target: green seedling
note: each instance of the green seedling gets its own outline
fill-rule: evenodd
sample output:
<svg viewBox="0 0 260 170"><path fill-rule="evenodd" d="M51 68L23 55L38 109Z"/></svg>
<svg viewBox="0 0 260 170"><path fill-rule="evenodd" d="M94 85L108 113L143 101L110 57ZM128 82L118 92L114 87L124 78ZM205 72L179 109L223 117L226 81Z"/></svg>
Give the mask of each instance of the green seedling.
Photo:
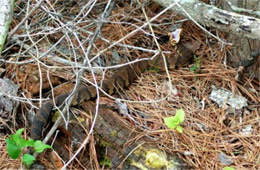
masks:
<svg viewBox="0 0 260 170"><path fill-rule="evenodd" d="M222 169L224 170L235 170L235 168L227 166Z"/></svg>
<svg viewBox="0 0 260 170"><path fill-rule="evenodd" d="M190 71L194 71L196 73L198 70L200 66L200 59L194 55L194 58L195 62L191 68L190 67Z"/></svg>
<svg viewBox="0 0 260 170"><path fill-rule="evenodd" d="M183 127L182 129L181 124L184 120L185 116L185 111L184 113L183 109L179 109L179 111L178 109L175 116L173 116L164 118L165 125L169 128L172 129L176 129L179 133L183 133Z"/></svg>
<svg viewBox="0 0 260 170"><path fill-rule="evenodd" d="M35 152L42 153L45 149L50 148L51 150L51 146L49 145L44 144L43 142L39 140L35 141L32 139L28 139L30 140L23 139L21 135L24 130L23 128L21 129L19 129L16 133L12 134L9 138L6 139L7 147L7 151L9 156L13 159L17 159L20 155L23 149L27 147L31 147L33 148ZM32 155L28 154L24 154L22 157L22 163L23 163L28 166L32 164L35 160L35 157Z"/></svg>
<svg viewBox="0 0 260 170"><path fill-rule="evenodd" d="M35 159L36 160L34 156L30 154L24 154L22 158L22 163L28 166L29 166L34 163Z"/></svg>

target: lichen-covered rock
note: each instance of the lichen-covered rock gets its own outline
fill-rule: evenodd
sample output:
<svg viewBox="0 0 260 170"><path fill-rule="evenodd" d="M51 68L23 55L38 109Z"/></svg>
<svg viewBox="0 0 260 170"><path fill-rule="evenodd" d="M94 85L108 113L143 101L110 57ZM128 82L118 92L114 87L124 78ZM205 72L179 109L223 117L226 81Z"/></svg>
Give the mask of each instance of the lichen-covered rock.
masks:
<svg viewBox="0 0 260 170"><path fill-rule="evenodd" d="M19 85L14 84L14 82L8 79L4 78L5 79L0 79L0 116L3 121L3 122L0 123L0 131L4 133L7 132L7 129L12 121L14 117L13 115L12 117L12 113L13 109L18 105L18 101L11 98L17 96L18 86Z"/></svg>
<svg viewBox="0 0 260 170"><path fill-rule="evenodd" d="M217 103L219 107L222 107L229 106L233 109L242 109L242 108L247 106L247 99L245 97L238 95L234 94L230 91L222 88L213 88L209 97L211 100Z"/></svg>

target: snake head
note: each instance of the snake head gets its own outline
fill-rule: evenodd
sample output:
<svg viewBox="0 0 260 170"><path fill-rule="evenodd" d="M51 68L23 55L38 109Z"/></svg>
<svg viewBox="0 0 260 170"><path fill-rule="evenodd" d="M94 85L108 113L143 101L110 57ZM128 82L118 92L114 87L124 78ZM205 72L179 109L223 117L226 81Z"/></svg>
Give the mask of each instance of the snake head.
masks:
<svg viewBox="0 0 260 170"><path fill-rule="evenodd" d="M182 33L182 29L180 28L178 29L177 29L174 31L170 33L169 34L170 38L170 42L174 45L180 42L181 35Z"/></svg>

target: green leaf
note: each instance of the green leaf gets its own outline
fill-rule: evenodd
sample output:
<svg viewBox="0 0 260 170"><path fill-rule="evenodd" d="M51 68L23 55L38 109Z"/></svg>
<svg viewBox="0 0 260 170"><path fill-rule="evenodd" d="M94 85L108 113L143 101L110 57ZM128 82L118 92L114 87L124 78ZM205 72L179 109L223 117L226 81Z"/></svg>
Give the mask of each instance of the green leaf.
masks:
<svg viewBox="0 0 260 170"><path fill-rule="evenodd" d="M190 71L195 71L195 73L198 68L199 68L200 64L200 58L199 58L194 55L194 58L195 62L191 68L190 67Z"/></svg>
<svg viewBox="0 0 260 170"><path fill-rule="evenodd" d="M24 140L26 141L23 146L24 147L29 147L27 146L33 147L35 142L34 141L33 139L28 139L30 140ZM23 143L22 142L22 144L23 144Z"/></svg>
<svg viewBox="0 0 260 170"><path fill-rule="evenodd" d="M165 120L164 121L167 127L171 129L177 128L176 127L179 123L177 119L175 118L177 117L167 117L163 119Z"/></svg>
<svg viewBox="0 0 260 170"><path fill-rule="evenodd" d="M20 137L18 141L16 142L18 146L20 146L22 148L29 146L33 146L34 141L29 140L29 141L24 139Z"/></svg>
<svg viewBox="0 0 260 170"><path fill-rule="evenodd" d="M222 169L224 170L235 170L235 168L227 166Z"/></svg>
<svg viewBox="0 0 260 170"><path fill-rule="evenodd" d="M9 156L13 159L17 159L19 156L21 152L21 148L19 146L18 147L14 141L8 138L6 139L7 147L7 151Z"/></svg>
<svg viewBox="0 0 260 170"><path fill-rule="evenodd" d="M16 134L12 134L11 137L11 139L17 144L19 144L21 139L22 139L20 135Z"/></svg>
<svg viewBox="0 0 260 170"><path fill-rule="evenodd" d="M21 135L24 130L24 128L20 128L22 129L18 129L15 134L16 135L18 136Z"/></svg>
<svg viewBox="0 0 260 170"><path fill-rule="evenodd" d="M176 129L179 133L183 133L183 129L179 124L176 128Z"/></svg>
<svg viewBox="0 0 260 170"><path fill-rule="evenodd" d="M44 150L48 148L50 149L53 148L49 145L43 143L42 141L38 140L34 143L34 150L39 153L43 152Z"/></svg>
<svg viewBox="0 0 260 170"><path fill-rule="evenodd" d="M18 130L17 131L16 133L11 135L11 139L16 143L16 145L20 146L21 140L23 140L21 137L21 135L24 130L23 128Z"/></svg>
<svg viewBox="0 0 260 170"><path fill-rule="evenodd" d="M178 109L175 116L173 116L164 118L164 121L167 127L171 129L175 129L176 127L176 129L179 133L183 133L183 128L179 125L184 121L185 117L185 113L183 109L179 109L179 111Z"/></svg>
<svg viewBox="0 0 260 170"><path fill-rule="evenodd" d="M179 122L182 123L183 122L185 117L185 113L183 109L179 109L178 111L177 109L176 116L177 117Z"/></svg>
<svg viewBox="0 0 260 170"><path fill-rule="evenodd" d="M29 154L25 154L22 159L22 162L27 165L30 165L36 160L34 156Z"/></svg>
<svg viewBox="0 0 260 170"><path fill-rule="evenodd" d="M34 143L34 140L33 139L27 140L26 140L21 137L21 133L22 133L24 129L19 129L15 134L11 135L11 138L16 144L18 146L21 148L25 147L30 146L32 147Z"/></svg>
<svg viewBox="0 0 260 170"><path fill-rule="evenodd" d="M190 69L190 71L194 71L197 70L198 66L194 64Z"/></svg>

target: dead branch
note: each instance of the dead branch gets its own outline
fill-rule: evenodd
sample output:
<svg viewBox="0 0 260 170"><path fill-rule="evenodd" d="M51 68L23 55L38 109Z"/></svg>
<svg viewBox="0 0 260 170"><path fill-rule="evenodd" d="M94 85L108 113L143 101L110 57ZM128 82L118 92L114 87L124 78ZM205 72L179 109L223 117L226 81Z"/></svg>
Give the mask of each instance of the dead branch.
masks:
<svg viewBox="0 0 260 170"><path fill-rule="evenodd" d="M248 38L256 39L260 39L260 20L256 18L248 16L238 14L233 12L229 12L218 8L214 6L206 4L198 0L183 1L171 0L152 0L162 6L167 7L174 3L177 4L170 9L180 15L187 17L194 20L199 23L203 25L213 27L222 31L227 32L241 36L244 36Z"/></svg>

